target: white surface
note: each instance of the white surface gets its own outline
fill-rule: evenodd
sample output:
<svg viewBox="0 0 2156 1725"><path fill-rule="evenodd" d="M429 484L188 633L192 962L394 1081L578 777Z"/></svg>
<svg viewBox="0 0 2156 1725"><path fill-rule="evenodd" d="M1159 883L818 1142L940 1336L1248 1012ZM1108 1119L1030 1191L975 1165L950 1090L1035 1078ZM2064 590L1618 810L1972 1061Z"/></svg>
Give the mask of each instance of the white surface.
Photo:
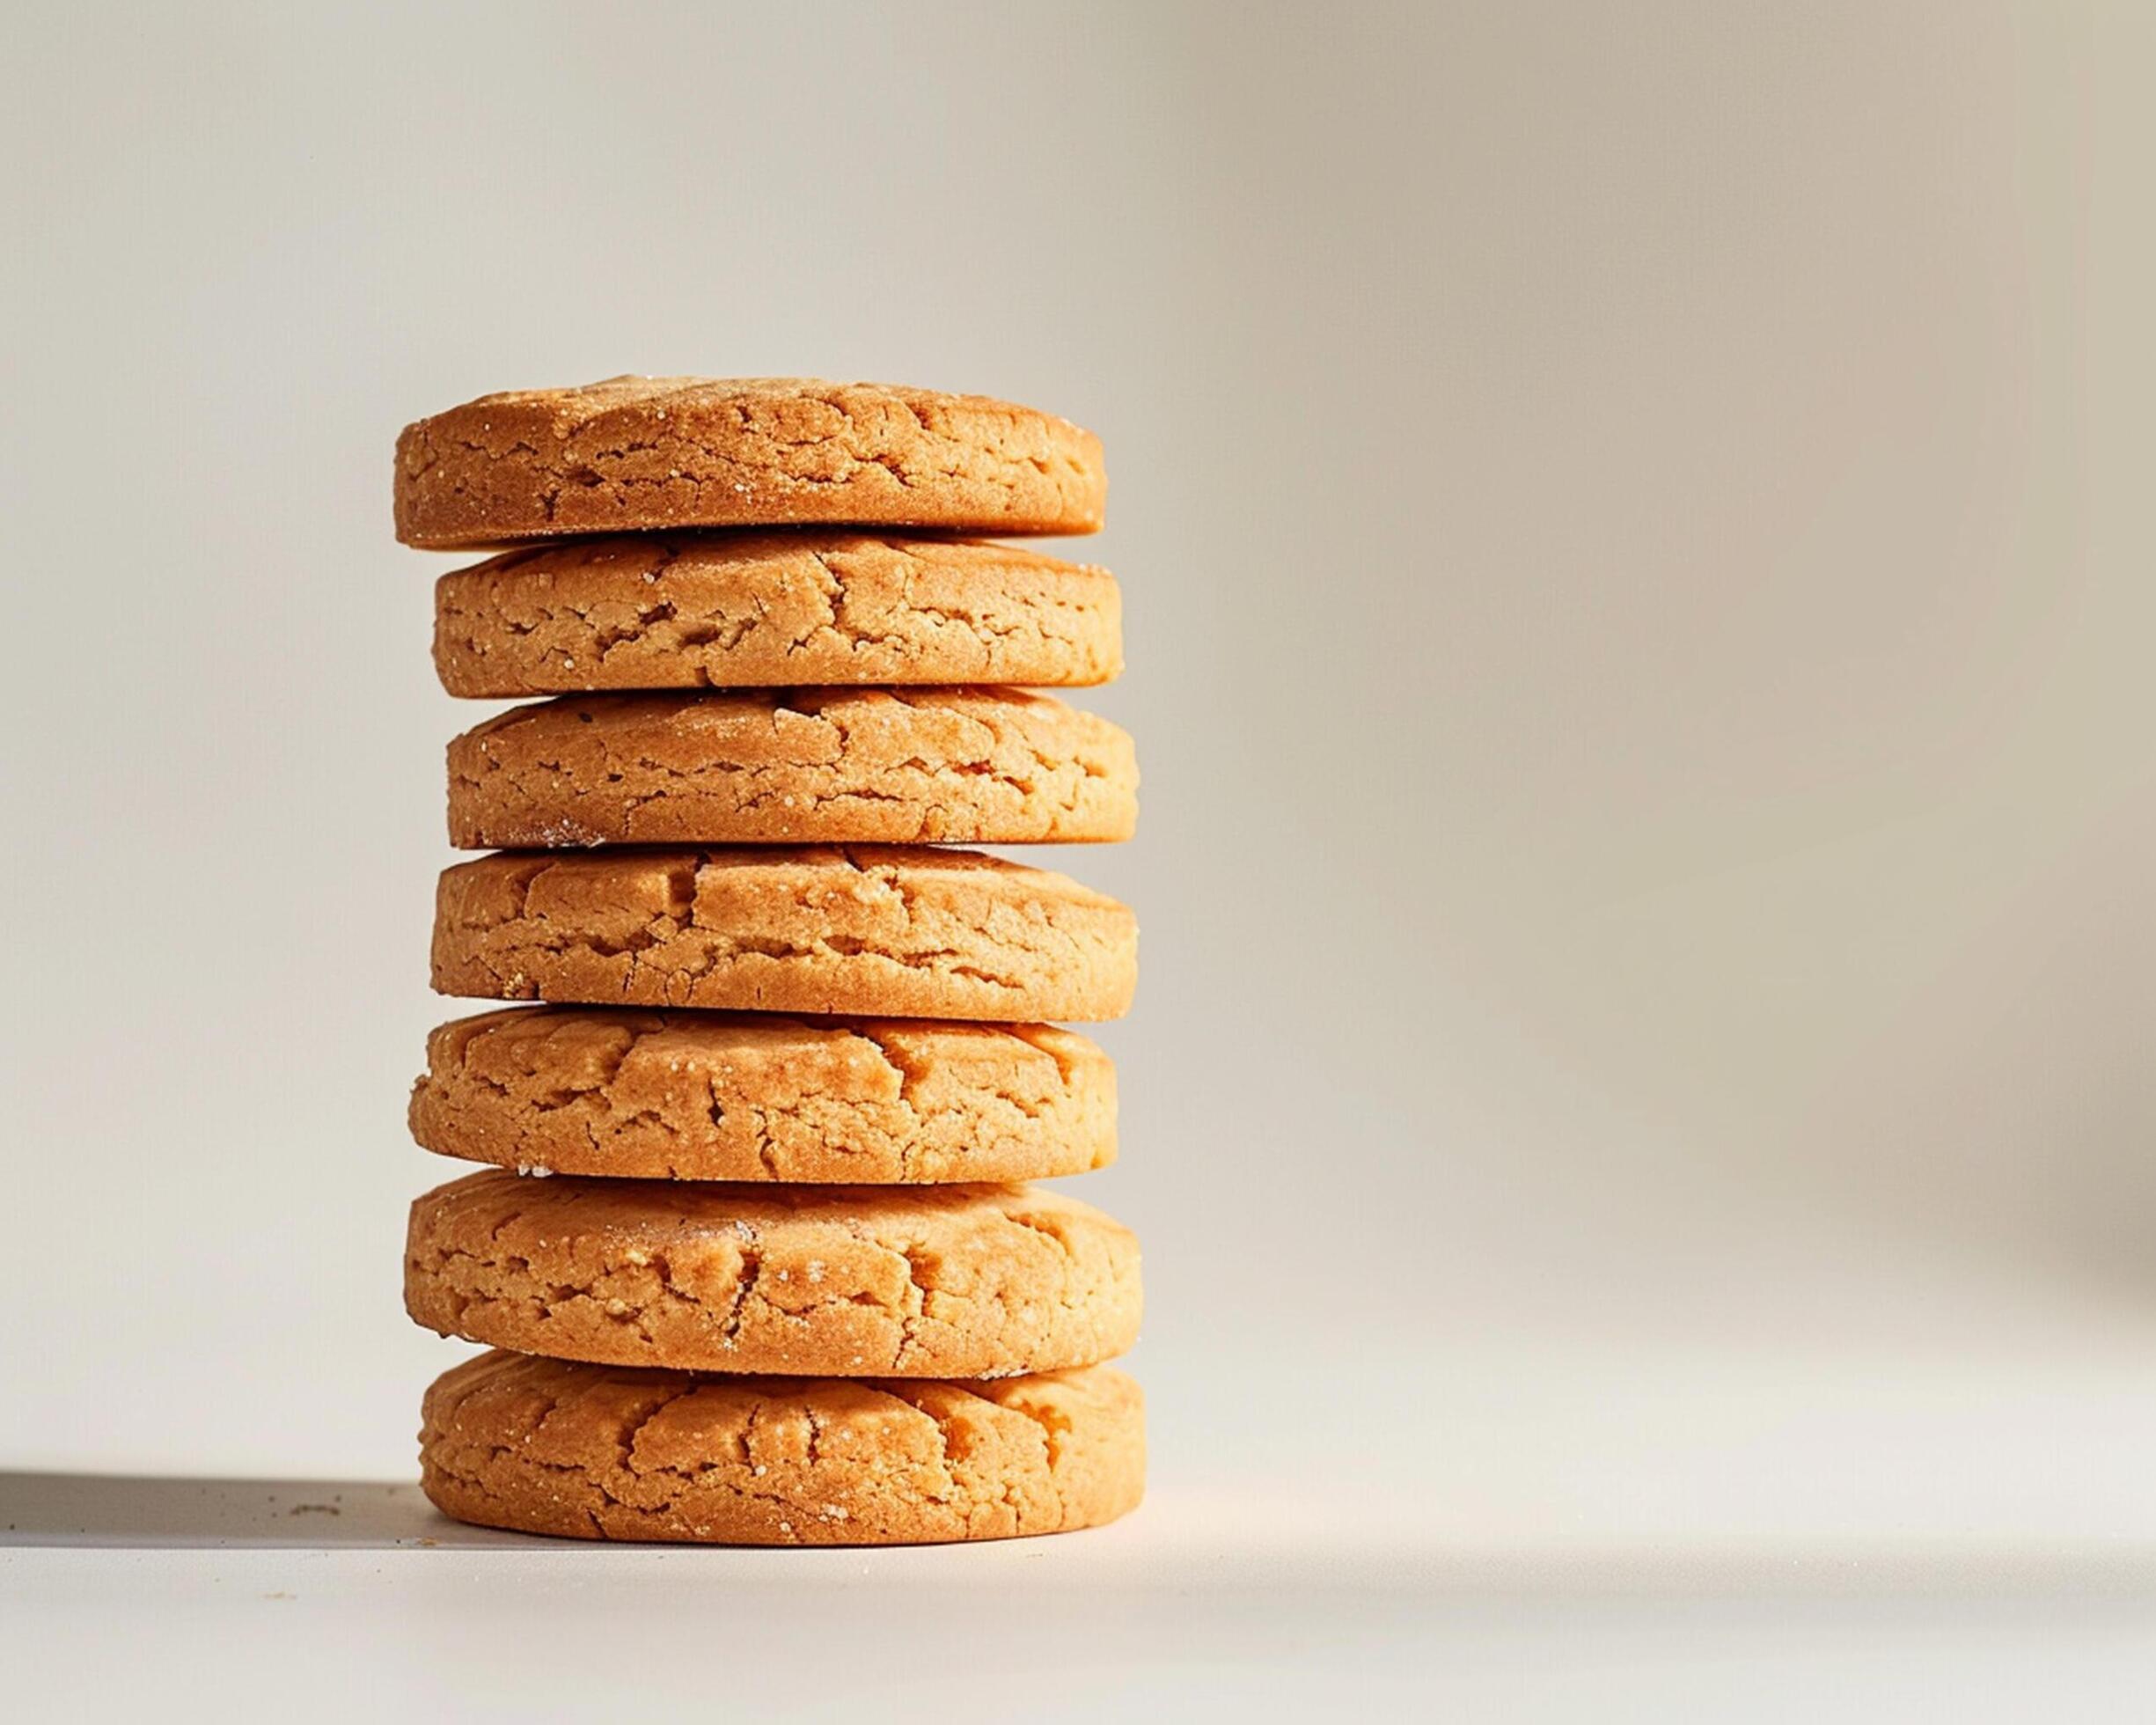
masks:
<svg viewBox="0 0 2156 1725"><path fill-rule="evenodd" d="M1934 1549L1799 1545L1497 1552L1422 1546L1338 1504L1155 1501L1126 1523L1087 1534L966 1549L785 1552L599 1547L484 1535L435 1518L413 1488L328 1483L95 1482L0 1477L0 1538L41 1542L0 1551L0 1663L18 1717L256 1717L274 1707L306 1719L625 1717L665 1707L718 1719L1109 1718L1142 1700L1153 1717L1338 1718L1359 1707L1404 1719L2144 1720L2156 1706L2156 1576L2146 1551L2062 1545Z"/></svg>

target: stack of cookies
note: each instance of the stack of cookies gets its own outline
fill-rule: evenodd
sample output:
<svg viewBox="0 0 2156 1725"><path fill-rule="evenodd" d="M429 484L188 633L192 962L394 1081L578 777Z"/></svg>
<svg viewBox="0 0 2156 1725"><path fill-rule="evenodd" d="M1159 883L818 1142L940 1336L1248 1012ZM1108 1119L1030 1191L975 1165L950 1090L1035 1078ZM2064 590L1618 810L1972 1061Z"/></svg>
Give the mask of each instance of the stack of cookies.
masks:
<svg viewBox="0 0 2156 1725"><path fill-rule="evenodd" d="M1141 1302L1135 1239L1103 1213L1024 1181L1099 1168L1115 1155L1115 1074L1094 1043L1044 1022L1118 1017L1134 987L1136 926L1127 908L1061 876L954 846L1122 840L1133 830L1137 769L1126 735L1032 688L1103 683L1120 670L1119 598L1107 572L959 534L1086 533L1099 527L1105 487L1096 439L1056 417L979 397L802 381L621 378L583 388L495 394L407 427L396 451L398 537L422 548L518 547L439 581L435 659L452 695L539 699L470 730L449 748L451 839L484 855L443 875L433 939L433 985L444 994L543 1003L488 1011L435 1031L410 1118L422 1146L487 1166L414 1205L405 1274L407 1307L419 1324L495 1349L446 1373L424 1399L423 1487L453 1517L553 1535L723 1543L872 1544L986 1538L1095 1525L1130 1509L1143 1488L1142 1409L1135 1384L1104 1364L1135 1339Z"/></svg>

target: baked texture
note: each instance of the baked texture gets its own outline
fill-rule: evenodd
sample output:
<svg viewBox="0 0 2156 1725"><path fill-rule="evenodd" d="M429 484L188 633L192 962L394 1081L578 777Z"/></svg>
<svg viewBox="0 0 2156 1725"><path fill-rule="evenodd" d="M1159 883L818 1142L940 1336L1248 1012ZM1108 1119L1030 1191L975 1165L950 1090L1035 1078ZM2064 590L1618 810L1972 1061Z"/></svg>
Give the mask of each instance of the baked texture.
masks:
<svg viewBox="0 0 2156 1725"><path fill-rule="evenodd" d="M1112 1019L1126 1010L1135 987L1137 927L1128 908L1060 875L965 850L859 846L789 848L638 848L579 853L509 852L480 857L449 868L438 882L432 954L433 986L443 994L562 1003L697 1007L849 1016L972 1019L1003 1023Z"/></svg>
<svg viewBox="0 0 2156 1725"><path fill-rule="evenodd" d="M450 840L463 849L637 843L994 843L1117 841L1131 837L1137 819L1138 767L1130 736L1107 721L1045 695L1003 688L867 689L838 688L571 695L510 709L458 738L447 748Z"/></svg>
<svg viewBox="0 0 2156 1725"><path fill-rule="evenodd" d="M1098 439L1064 419L990 398L880 385L802 379L715 379L623 376L582 386L494 393L407 426L396 444L394 503L398 538L414 547L454 548L573 533L818 524L893 525L1010 534L1092 532L1102 525L1106 482Z"/></svg>
<svg viewBox="0 0 2156 1725"><path fill-rule="evenodd" d="M1080 1173L1109 1164L1117 1151L1114 1065L1096 1045L1071 1031L1036 1024L1008 1027L903 1020L812 1022L775 1016L538 1007L502 1009L441 1026L428 1038L428 1069L412 1093L409 1123L419 1143L441 1154L531 1171L662 1179L875 1184L1022 1180Z"/></svg>
<svg viewBox="0 0 2156 1725"><path fill-rule="evenodd" d="M554 1358L692 1370L948 1377L1000 1376L1092 1364L1124 1352L1136 1338L1141 1302L1137 1240L1121 1223L1061 1193L1019 1185L921 1186L799 1186L528 1178L489 1169L434 1190L413 1204L406 1255L405 1303L414 1320L443 1334Z"/></svg>
<svg viewBox="0 0 2156 1725"><path fill-rule="evenodd" d="M600 1367L494 1351L461 1364L437 1379L424 1397L421 1447L422 1489L447 1516L483 1525L573 1538L741 1545L888 1545L986 1539L1061 1531L1104 1523L1135 1508L1142 1494L1145 1458L1142 1399L1137 1384L1118 1369L1098 1367L986 1383L724 1377Z"/></svg>
<svg viewBox="0 0 2156 1725"><path fill-rule="evenodd" d="M520 549L440 577L436 587L434 659L444 687L457 697L495 698L607 690L836 685L1003 684L1030 686L1084 686L1111 681L1122 669L1120 591L1108 570L1060 561L1020 547L973 541L798 532L609 536Z"/></svg>

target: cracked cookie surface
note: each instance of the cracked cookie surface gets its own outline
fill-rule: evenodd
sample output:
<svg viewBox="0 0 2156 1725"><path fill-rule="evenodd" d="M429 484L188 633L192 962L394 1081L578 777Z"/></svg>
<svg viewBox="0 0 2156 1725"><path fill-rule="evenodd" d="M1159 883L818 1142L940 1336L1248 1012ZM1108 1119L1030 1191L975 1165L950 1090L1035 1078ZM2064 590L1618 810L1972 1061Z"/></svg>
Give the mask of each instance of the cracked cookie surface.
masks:
<svg viewBox="0 0 2156 1725"><path fill-rule="evenodd" d="M508 710L458 738L447 748L450 841L471 849L634 843L999 843L1120 841L1136 826L1138 773L1132 739L1113 723L1046 696L1007 688L860 689L837 688L570 695Z"/></svg>
<svg viewBox="0 0 2156 1725"><path fill-rule="evenodd" d="M446 1335L554 1358L691 1370L916 1377L996 1377L1093 1364L1124 1352L1135 1339L1141 1305L1137 1240L1105 1214L1057 1193L1022 1185L782 1186L524 1177L491 1169L436 1189L413 1204L404 1273L407 1310L417 1323Z"/></svg>
<svg viewBox="0 0 2156 1725"><path fill-rule="evenodd" d="M715 848L496 853L451 867L439 879L432 953L432 986L444 994L562 1003L701 1007L849 1016L969 1019L998 1023L1112 1019L1127 1010L1135 985L1137 926L1129 908L1061 875L967 851L898 846Z"/></svg>
<svg viewBox="0 0 2156 1725"><path fill-rule="evenodd" d="M788 532L612 536L520 549L440 577L435 590L434 660L444 688L457 697L502 698L604 690L774 686L815 684L1088 686L1111 681L1122 669L1120 593L1104 569L1066 562L1019 547L973 541Z"/></svg>
<svg viewBox="0 0 2156 1725"><path fill-rule="evenodd" d="M495 1351L451 1369L426 1391L421 1435L422 1487L444 1514L477 1524L573 1538L744 1545L885 1545L995 1538L1068 1530L1110 1522L1136 1506L1142 1494L1145 1459L1142 1398L1134 1382L1104 1366L976 1384L717 1376L601 1367Z"/></svg>
<svg viewBox="0 0 2156 1725"><path fill-rule="evenodd" d="M413 1091L409 1119L416 1141L437 1153L527 1171L661 1179L881 1184L1022 1180L1085 1172L1112 1162L1117 1143L1114 1067L1098 1046L1071 1031L1041 1025L994 1026L893 1019L816 1023L774 1016L538 1007L500 1009L441 1026L428 1038L428 1069Z"/></svg>
<svg viewBox="0 0 2156 1725"><path fill-rule="evenodd" d="M1086 533L1101 526L1106 487L1099 442L1091 433L1049 414L985 397L881 385L812 380L620 377L580 387L495 393L408 425L398 438L393 495L398 538L414 547L455 548L576 533L808 524L893 525L987 533Z"/></svg>

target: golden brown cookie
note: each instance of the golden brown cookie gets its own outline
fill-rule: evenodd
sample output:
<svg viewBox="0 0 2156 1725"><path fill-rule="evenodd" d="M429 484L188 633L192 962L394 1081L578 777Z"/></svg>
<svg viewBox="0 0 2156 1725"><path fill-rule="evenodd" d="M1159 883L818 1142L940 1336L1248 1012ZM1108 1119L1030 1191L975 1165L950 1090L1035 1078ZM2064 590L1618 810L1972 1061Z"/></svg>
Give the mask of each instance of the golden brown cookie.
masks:
<svg viewBox="0 0 2156 1725"><path fill-rule="evenodd" d="M1044 695L1004 688L819 689L570 695L510 709L459 737L448 746L450 840L463 849L636 843L998 843L1117 841L1132 836L1137 818L1137 765L1130 737L1108 721Z"/></svg>
<svg viewBox="0 0 2156 1725"><path fill-rule="evenodd" d="M891 1545L1006 1538L1101 1525L1134 1508L1143 1493L1143 1404L1137 1384L1118 1369L1098 1367L986 1383L717 1376L600 1367L494 1351L451 1369L427 1391L421 1436L423 1490L444 1514L481 1525L575 1538L743 1545Z"/></svg>
<svg viewBox="0 0 2156 1725"><path fill-rule="evenodd" d="M989 398L877 385L808 380L620 377L583 386L495 393L407 426L397 444L394 503L398 538L413 546L452 548L564 534L712 527L831 524L892 525L1009 534L1092 532L1101 525L1106 485L1098 439L1064 419Z"/></svg>
<svg viewBox="0 0 2156 1725"><path fill-rule="evenodd" d="M809 1021L773 1016L540 1007L499 1009L440 1027L429 1037L429 1068L414 1090L409 1118L417 1141L439 1153L531 1171L665 1179L875 1184L1024 1180L1089 1171L1115 1158L1116 1091L1113 1065L1096 1045L1074 1032L1040 1025L996 1026L902 1020Z"/></svg>
<svg viewBox="0 0 2156 1725"><path fill-rule="evenodd" d="M1122 670L1120 592L1106 569L1067 562L1018 547L974 541L862 536L825 532L611 536L522 549L444 576L436 583L434 657L443 685L452 695L485 698L610 690L839 685L1002 684L1031 686L1082 686L1110 681Z"/></svg>
<svg viewBox="0 0 2156 1725"><path fill-rule="evenodd" d="M515 852L482 856L446 870L437 885L432 984L444 994L571 1003L705 1007L848 1016L971 1019L1008 1023L1116 1018L1127 1009L1135 986L1137 929L1128 908L1060 875L964 850L864 846L838 848L629 849L586 853Z"/></svg>
<svg viewBox="0 0 2156 1725"><path fill-rule="evenodd" d="M414 1202L406 1253L406 1307L416 1322L444 1334L550 1357L689 1370L948 1377L999 1376L1092 1364L1122 1353L1135 1340L1141 1305L1136 1237L1104 1214L1054 1192L1022 1185L800 1186L526 1178L491 1169L439 1187Z"/></svg>

